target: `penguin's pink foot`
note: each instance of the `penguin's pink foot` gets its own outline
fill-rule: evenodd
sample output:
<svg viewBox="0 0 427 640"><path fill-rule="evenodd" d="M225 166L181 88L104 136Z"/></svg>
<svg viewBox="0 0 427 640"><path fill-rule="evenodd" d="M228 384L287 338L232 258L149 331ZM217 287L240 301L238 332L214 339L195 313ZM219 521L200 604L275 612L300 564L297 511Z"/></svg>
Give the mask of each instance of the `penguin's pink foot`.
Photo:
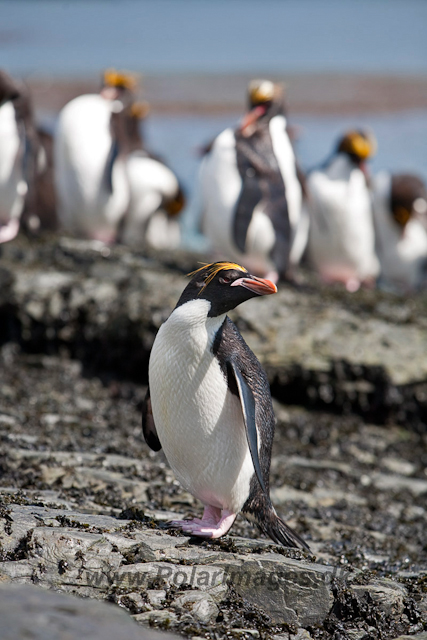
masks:
<svg viewBox="0 0 427 640"><path fill-rule="evenodd" d="M359 282L361 281L356 278L349 278L346 283L346 287L347 291L351 292L355 292L359 290L361 283Z"/></svg>
<svg viewBox="0 0 427 640"><path fill-rule="evenodd" d="M16 237L18 233L20 225L19 220L15 219L10 220L6 225L0 227L0 243L8 242Z"/></svg>
<svg viewBox="0 0 427 640"><path fill-rule="evenodd" d="M237 514L211 506L205 507L202 519L196 518L190 520L172 521L168 523L170 527L179 528L185 533L196 536L210 538L219 538L227 533L236 519Z"/></svg>
<svg viewBox="0 0 427 640"><path fill-rule="evenodd" d="M92 235L92 239L97 240L104 243L105 244L110 245L114 243L116 239L116 233L114 232L104 231L100 231L98 232L97 232Z"/></svg>
<svg viewBox="0 0 427 640"><path fill-rule="evenodd" d="M185 525L189 524L190 523L194 521L192 520L175 520L171 521L167 521L166 526L169 528L181 528Z"/></svg>
<svg viewBox="0 0 427 640"><path fill-rule="evenodd" d="M221 518L221 510L218 508L210 506L205 507L202 519L198 518L191 519L185 520L176 520L168 522L168 526L175 528L182 528L190 525L197 524L202 524L210 526L218 523Z"/></svg>
<svg viewBox="0 0 427 640"><path fill-rule="evenodd" d="M219 538L227 533L235 521L237 514L226 510L222 510L222 516L219 508L214 511L218 511L220 516L216 523L214 522L212 517L205 517L205 512L202 519L197 521L189 521L181 527L183 532L191 535L213 539Z"/></svg>

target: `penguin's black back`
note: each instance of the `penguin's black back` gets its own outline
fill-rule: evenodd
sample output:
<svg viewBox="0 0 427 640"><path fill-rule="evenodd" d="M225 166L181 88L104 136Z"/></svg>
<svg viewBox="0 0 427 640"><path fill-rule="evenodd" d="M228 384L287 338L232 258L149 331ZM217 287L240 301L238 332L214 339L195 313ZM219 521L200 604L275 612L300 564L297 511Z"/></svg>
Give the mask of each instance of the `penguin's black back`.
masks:
<svg viewBox="0 0 427 640"><path fill-rule="evenodd" d="M251 480L249 495L242 509L246 517L255 519L262 531L278 544L288 547L301 547L309 551L307 543L278 516L271 502L269 494L269 481L272 447L275 428L275 420L269 384L266 374L259 361L246 343L235 325L227 316L217 333L212 348L213 353L216 357L225 376L231 393L238 395L237 385L228 363L232 361L234 366L238 368L251 391L255 400L255 420L260 442L259 451L259 461L266 491L262 489L255 472Z"/></svg>
<svg viewBox="0 0 427 640"><path fill-rule="evenodd" d="M269 488L269 475L271 460L271 455L275 426L275 418L272 403L269 383L265 372L255 355L248 346L235 325L227 316L217 333L213 344L212 349L228 382L229 389L233 394L238 395L237 385L226 363L232 360L241 372L253 395L256 403L255 418L260 441L259 458L262 473L267 492ZM258 482L254 483L259 486Z"/></svg>
<svg viewBox="0 0 427 640"><path fill-rule="evenodd" d="M239 250L244 253L247 233L255 207L261 200L265 201L264 210L271 220L276 232L277 240L273 258L280 272L286 271L288 255L290 250L290 222L284 181L274 151L268 122L262 122L257 128L253 135L246 137L239 131L235 131L237 165L242 182L242 188L237 202L234 216L233 231L234 240Z"/></svg>

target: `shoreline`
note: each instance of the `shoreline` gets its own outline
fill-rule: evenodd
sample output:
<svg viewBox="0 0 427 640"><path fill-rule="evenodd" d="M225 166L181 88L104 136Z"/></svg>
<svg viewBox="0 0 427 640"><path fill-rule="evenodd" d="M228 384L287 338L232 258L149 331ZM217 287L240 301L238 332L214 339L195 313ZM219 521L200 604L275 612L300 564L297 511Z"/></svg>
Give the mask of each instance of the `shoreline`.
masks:
<svg viewBox="0 0 427 640"><path fill-rule="evenodd" d="M394 113L411 110L427 110L427 76L359 75L325 73L321 74L265 74L268 78L285 84L289 110L292 114L321 115L349 115L365 113ZM150 103L151 113L170 115L221 115L231 113L241 113L245 108L246 86L250 79L261 74L166 74L150 75L141 75L141 97ZM98 78L71 78L65 79L42 77L27 78L26 83L31 93L36 111L57 113L67 102L81 94L98 92L100 82Z"/></svg>

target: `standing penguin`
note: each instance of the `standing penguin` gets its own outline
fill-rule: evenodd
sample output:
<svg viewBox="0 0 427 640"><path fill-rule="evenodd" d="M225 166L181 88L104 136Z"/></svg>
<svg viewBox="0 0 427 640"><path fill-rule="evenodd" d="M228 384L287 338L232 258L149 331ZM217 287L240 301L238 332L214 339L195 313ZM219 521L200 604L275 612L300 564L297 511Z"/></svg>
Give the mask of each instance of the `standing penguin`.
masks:
<svg viewBox="0 0 427 640"><path fill-rule="evenodd" d="M4 71L0 70L0 243L11 240L17 235L20 225L20 220L24 207L26 198L33 193L35 172L36 138L31 106L27 91Z"/></svg>
<svg viewBox="0 0 427 640"><path fill-rule="evenodd" d="M128 155L126 165L130 191L130 201L121 229L120 240L129 246L140 248L145 243L157 249L174 249L179 245L180 241L179 215L185 204L185 199L183 191L176 175L159 157L150 153L144 148L138 125L137 118L145 117L146 111L138 113L137 104L133 106L128 122L133 131L133 139L140 142Z"/></svg>
<svg viewBox="0 0 427 640"><path fill-rule="evenodd" d="M126 162L125 158L129 144L129 137L126 130L125 114L132 102L137 80L131 75L108 70L104 75L104 85L100 93L79 96L67 104L60 113L54 143L55 184L58 202L58 216L60 224L64 229L82 237L101 240L110 243L116 239L119 223L127 210L130 198L130 190L126 172Z"/></svg>
<svg viewBox="0 0 427 640"><path fill-rule="evenodd" d="M335 153L323 166L310 173L307 178L308 199L307 204L310 215L310 229L308 249L310 259L314 267L327 282L338 281L344 283L349 291L356 291L363 282L372 282L379 274L379 262L375 252L375 241L371 201L367 178L366 160L375 153L376 143L372 135L361 131L350 131L340 140Z"/></svg>
<svg viewBox="0 0 427 640"><path fill-rule="evenodd" d="M373 204L374 218L376 233L376 245L381 267L380 281L384 284L405 291L413 290L427 285L427 232L420 218L427 213L427 193L425 185L421 179L413 175L401 174L391 175L387 172L381 172L374 177L372 181Z"/></svg>
<svg viewBox="0 0 427 640"><path fill-rule="evenodd" d="M202 267L194 273L168 320L161 326L154 342L149 363L149 387L143 409L143 433L148 444L155 452L162 448L177 478L184 487L205 505L202 519L175 521L171 524L192 535L215 539L227 533L239 512L255 519L264 533L285 546L308 548L307 544L278 517L271 503L269 495L269 474L275 421L267 376L258 361L226 314L244 301L257 296L273 294L278 290L272 282L254 276L236 263L219 262Z"/></svg>
<svg viewBox="0 0 427 640"><path fill-rule="evenodd" d="M308 229L308 219L301 211L302 191L298 177L294 152L287 132L282 90L278 85L266 80L254 80L249 85L249 110L239 127L234 130L230 128L222 132L209 147L201 166L199 179L202 204L202 230L211 242L214 249L243 261L251 270L276 280L280 277L287 277L290 267L298 263L306 245Z"/></svg>
<svg viewBox="0 0 427 640"><path fill-rule="evenodd" d="M110 243L119 240L135 247L141 247L157 217L163 224L157 233L151 230L152 242L161 246L179 243L179 229L175 216L182 208L184 201L177 179L171 170L145 150L139 124L148 112L148 103L134 101L137 85L135 76L110 69L104 73L104 84L100 94L79 96L66 105L60 114L55 141L55 178L58 201L59 218L62 227L83 237L97 239Z"/></svg>

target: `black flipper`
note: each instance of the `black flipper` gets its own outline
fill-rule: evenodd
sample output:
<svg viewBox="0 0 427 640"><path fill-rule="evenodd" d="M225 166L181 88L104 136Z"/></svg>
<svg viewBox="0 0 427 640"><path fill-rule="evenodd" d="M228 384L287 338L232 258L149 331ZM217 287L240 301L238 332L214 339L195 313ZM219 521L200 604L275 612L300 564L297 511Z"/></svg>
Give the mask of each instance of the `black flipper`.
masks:
<svg viewBox="0 0 427 640"><path fill-rule="evenodd" d="M260 465L258 453L258 437L256 425L255 410L255 400L252 392L250 388L239 369L233 361L229 361L228 365L231 369L235 379L237 386L241 403L246 430L248 444L254 467L258 480L263 492L267 494Z"/></svg>
<svg viewBox="0 0 427 640"><path fill-rule="evenodd" d="M301 537L285 524L276 513L269 496L269 476L275 421L268 378L256 357L245 342L238 330L231 320L227 317L216 335L212 349L228 382L230 392L239 397L246 423L248 414L252 414L252 431L257 439L259 434L259 453L256 439L252 450L248 427L247 425L248 443L253 458L253 450L256 452L259 466L258 471L254 460L255 473L251 479L249 495L242 509L242 513L251 520L255 520L262 531L277 543L289 547L300 547L309 551L308 546Z"/></svg>
<svg viewBox="0 0 427 640"><path fill-rule="evenodd" d="M105 167L104 174L103 178L106 189L111 194L113 190L112 176L114 164L119 154L119 147L117 141L114 140L112 143Z"/></svg>
<svg viewBox="0 0 427 640"><path fill-rule="evenodd" d="M158 451L162 448L157 433L152 412L151 402L150 395L150 389L148 388L144 401L142 409L142 427L145 440L150 448L154 451Z"/></svg>
<svg viewBox="0 0 427 640"><path fill-rule="evenodd" d="M268 120L259 123L254 134L247 138L240 130L235 131L237 165L242 182L242 188L235 208L233 224L233 240L240 251L245 252L247 235L254 211L258 204L263 200L263 211L270 219L274 228L276 239L275 244L270 255L281 277L285 277L289 267L289 258L292 234L289 215L285 183L275 154L268 124Z"/></svg>

